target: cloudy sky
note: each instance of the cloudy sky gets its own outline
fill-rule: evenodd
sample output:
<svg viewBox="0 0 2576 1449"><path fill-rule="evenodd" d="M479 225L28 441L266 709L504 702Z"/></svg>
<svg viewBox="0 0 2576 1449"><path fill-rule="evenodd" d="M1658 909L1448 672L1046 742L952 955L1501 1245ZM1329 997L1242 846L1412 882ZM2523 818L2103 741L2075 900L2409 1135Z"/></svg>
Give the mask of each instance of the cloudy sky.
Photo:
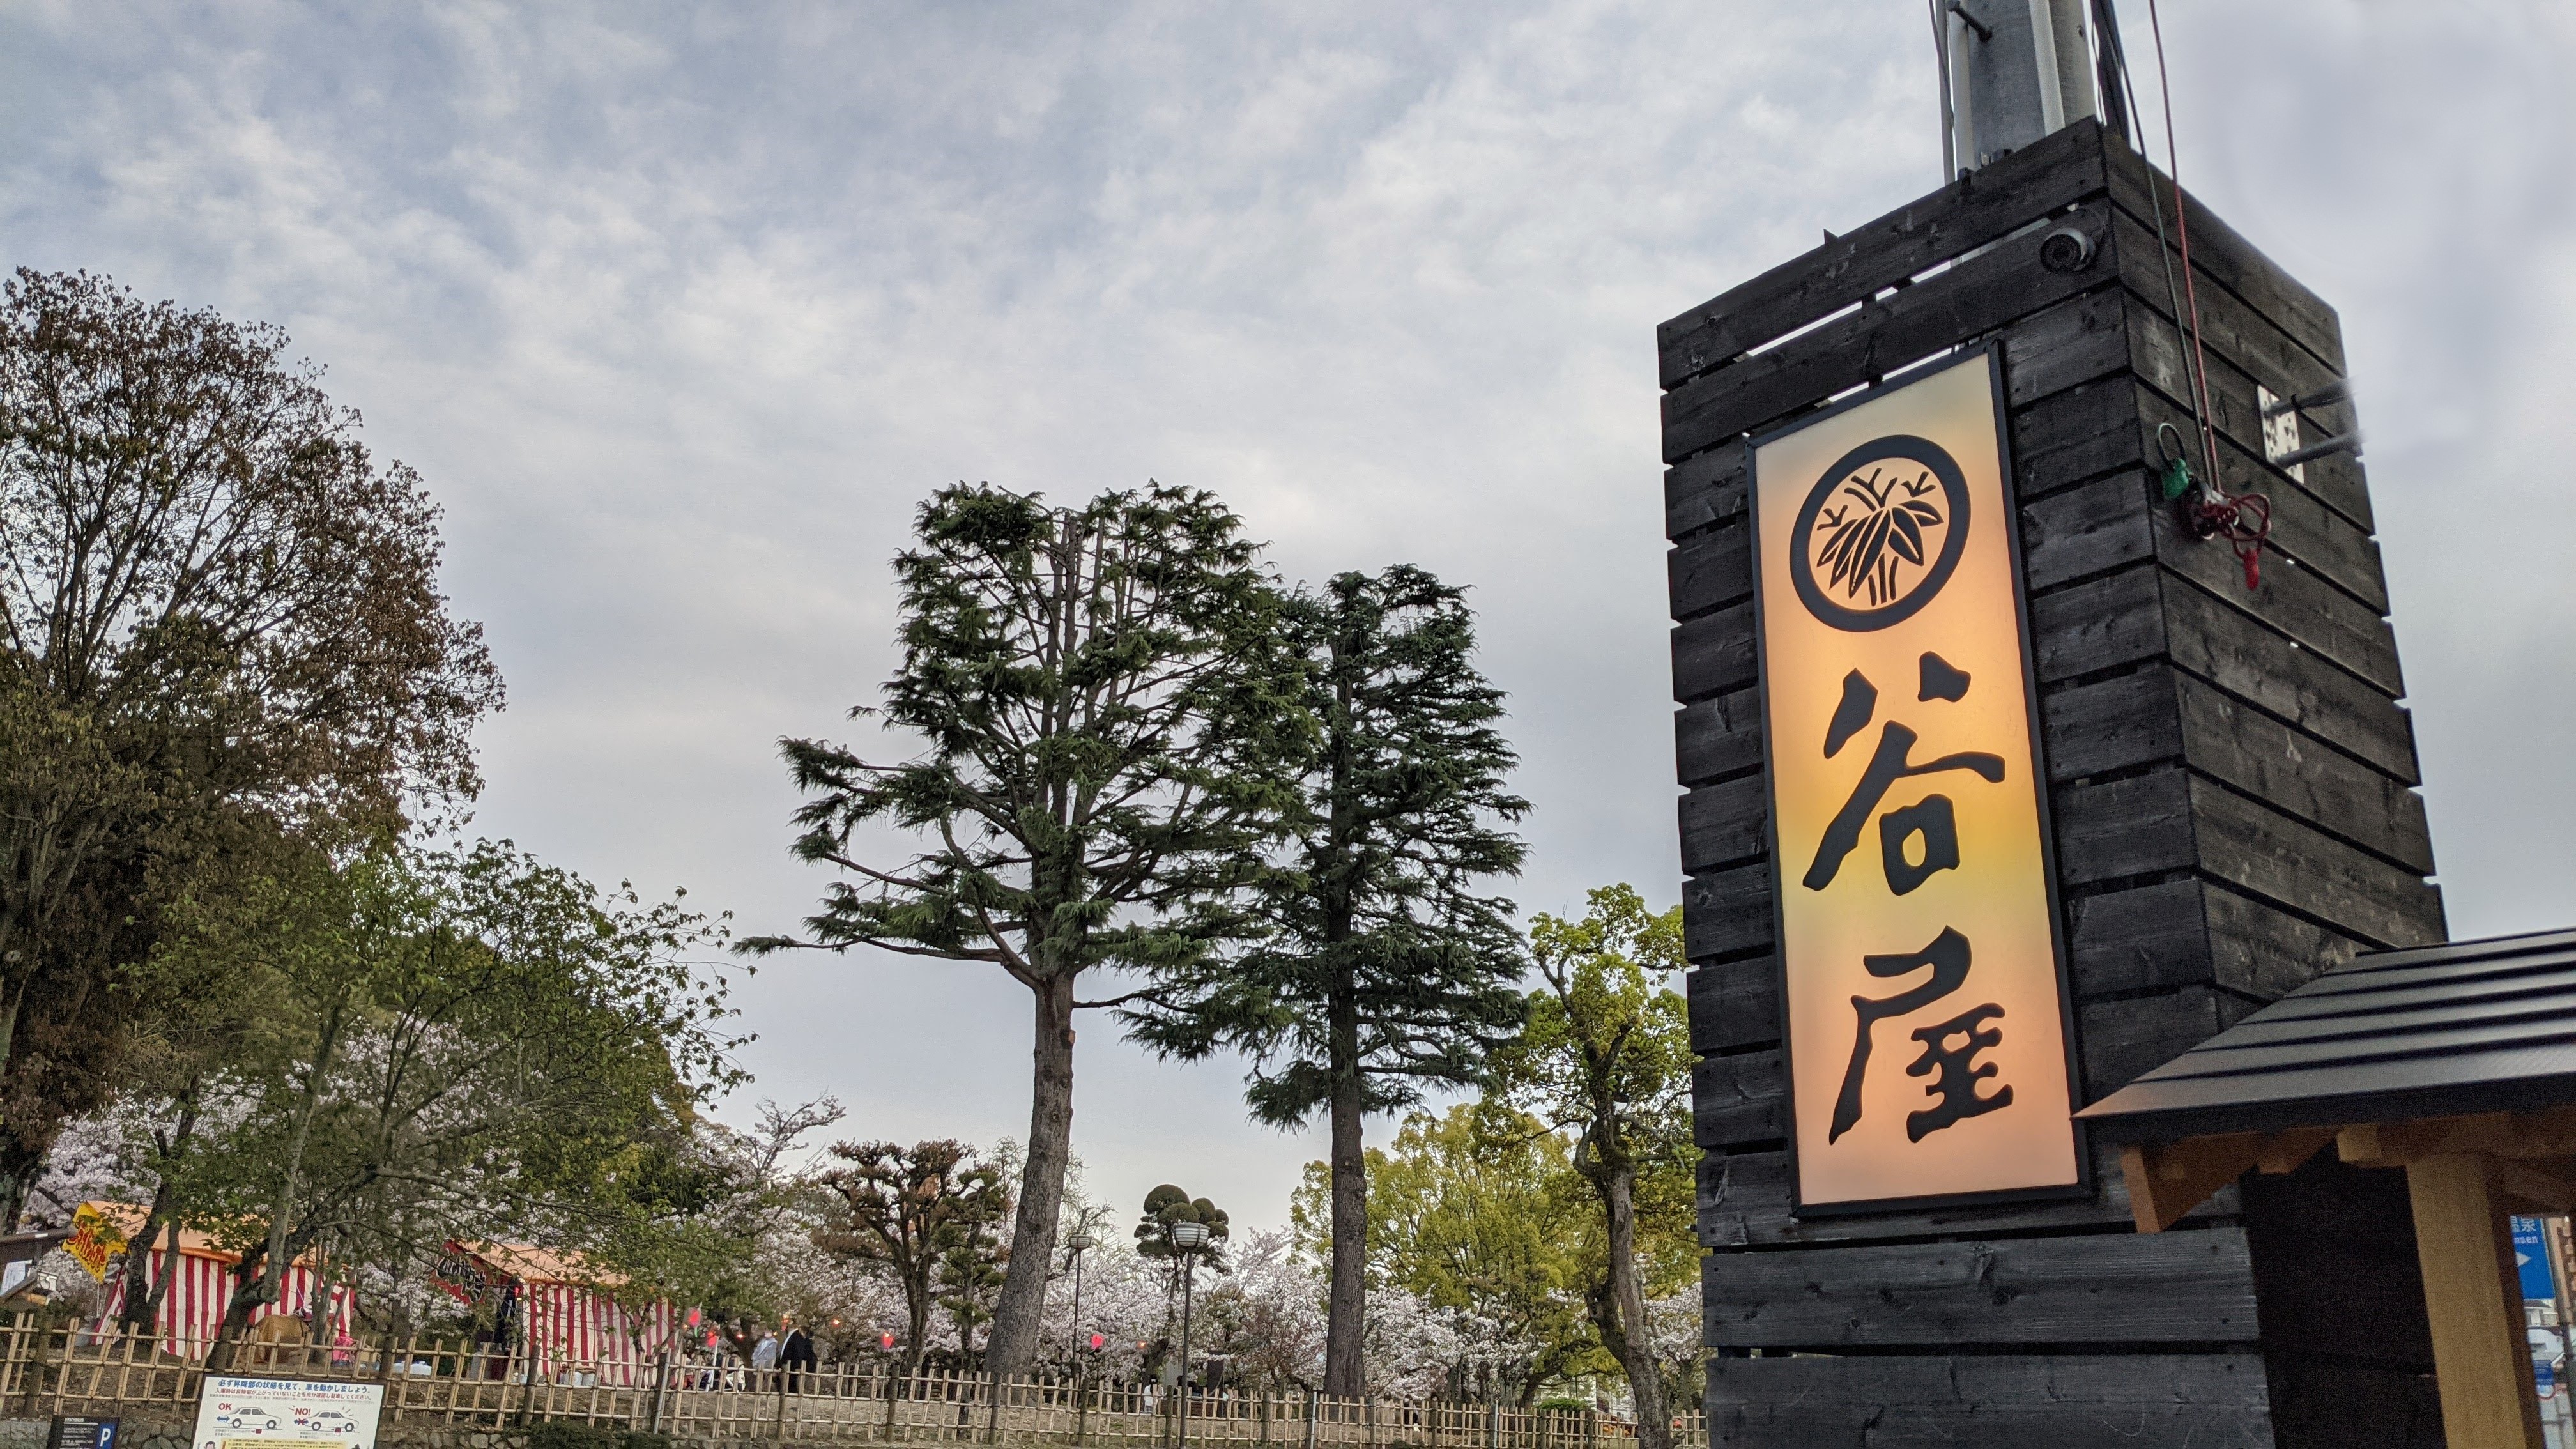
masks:
<svg viewBox="0 0 2576 1449"><path fill-rule="evenodd" d="M1931 188L1940 179L1928 29L1916 0L1484 0L1273 4L137 5L0 1L0 264L101 270L143 292L285 325L382 453L417 465L447 508L448 580L459 611L486 623L512 702L481 734L488 789L477 824L603 880L690 891L753 932L792 927L821 882L787 859L781 734L837 734L891 664L888 561L923 493L962 478L1076 498L1153 478L1221 492L1293 579L1407 559L1473 588L1536 808L1523 906L1566 913L1603 881L1676 898L1652 326L1721 289ZM2453 926L2460 935L2575 923L2576 484L2565 439L2576 313L2574 6L2172 0L2165 13L2184 181L2343 312ZM740 985L758 1099L840 1095L860 1136L994 1138L1026 1130L1027 996L988 969L822 956L767 966ZM1245 1125L1234 1065L1157 1065L1096 1021L1083 1033L1075 1139L1096 1191L1125 1207L1167 1178L1271 1224L1316 1142ZM2127 3L2132 55L2152 58L2143 0Z"/></svg>

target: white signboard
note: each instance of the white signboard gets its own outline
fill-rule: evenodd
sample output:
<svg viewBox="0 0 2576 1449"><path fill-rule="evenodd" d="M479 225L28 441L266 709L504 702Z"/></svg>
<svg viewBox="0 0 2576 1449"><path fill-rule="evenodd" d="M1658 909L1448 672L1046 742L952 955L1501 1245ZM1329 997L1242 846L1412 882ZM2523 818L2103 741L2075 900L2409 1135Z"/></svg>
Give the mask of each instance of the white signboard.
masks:
<svg viewBox="0 0 2576 1449"><path fill-rule="evenodd" d="M193 1440L194 1449L366 1449L374 1449L384 1393L381 1383L224 1376L208 1376L202 1391Z"/></svg>

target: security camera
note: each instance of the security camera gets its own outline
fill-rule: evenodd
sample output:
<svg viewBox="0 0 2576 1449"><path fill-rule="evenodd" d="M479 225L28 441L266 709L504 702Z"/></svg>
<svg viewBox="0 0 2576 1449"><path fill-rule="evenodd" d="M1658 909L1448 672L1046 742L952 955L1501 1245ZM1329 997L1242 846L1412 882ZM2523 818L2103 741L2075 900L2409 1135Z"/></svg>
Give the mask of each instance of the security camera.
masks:
<svg viewBox="0 0 2576 1449"><path fill-rule="evenodd" d="M2095 256L2095 242L2090 234L2075 225L2063 225L2048 233L2042 240L2039 256L2042 266L2048 270L2062 273L2078 271L2088 266Z"/></svg>

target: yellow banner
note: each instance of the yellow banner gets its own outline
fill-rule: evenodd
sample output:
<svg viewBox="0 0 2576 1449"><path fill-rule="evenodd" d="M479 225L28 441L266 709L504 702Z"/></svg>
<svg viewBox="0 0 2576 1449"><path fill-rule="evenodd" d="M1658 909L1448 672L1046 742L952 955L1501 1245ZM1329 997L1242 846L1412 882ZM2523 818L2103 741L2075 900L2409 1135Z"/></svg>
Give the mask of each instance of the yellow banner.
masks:
<svg viewBox="0 0 2576 1449"><path fill-rule="evenodd" d="M1800 1208L2070 1187L2085 1180L2072 1124L2061 956L2053 904L2017 552L1999 428L1999 364L1990 350L1761 442L1754 449L1753 506L1782 979Z"/></svg>
<svg viewBox="0 0 2576 1449"><path fill-rule="evenodd" d="M120 1229L90 1204L82 1204L74 1213L72 1235L62 1246L94 1280L103 1283L107 1275L110 1261L127 1248L127 1240Z"/></svg>

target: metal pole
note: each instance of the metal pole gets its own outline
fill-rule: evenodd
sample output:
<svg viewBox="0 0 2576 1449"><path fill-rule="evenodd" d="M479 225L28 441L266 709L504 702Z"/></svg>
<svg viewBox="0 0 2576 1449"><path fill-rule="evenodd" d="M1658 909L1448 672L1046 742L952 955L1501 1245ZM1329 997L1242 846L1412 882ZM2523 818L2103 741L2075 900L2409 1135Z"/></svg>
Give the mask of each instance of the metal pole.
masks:
<svg viewBox="0 0 2576 1449"><path fill-rule="evenodd" d="M1178 1382L1179 1404L1178 1449L1188 1449L1188 1436L1190 1401L1190 1348L1192 1291L1194 1287L1194 1254L1184 1250L1182 1257L1184 1272L1184 1306Z"/></svg>
<svg viewBox="0 0 2576 1449"><path fill-rule="evenodd" d="M1072 1250L1074 1277L1071 1326L1070 1332L1074 1362L1074 1388L1077 1410L1076 1446L1081 1446L1085 1442L1087 1401L1084 1397L1085 1361L1083 1357L1086 1341L1081 1325L1080 1312L1084 1252L1080 1247Z"/></svg>

